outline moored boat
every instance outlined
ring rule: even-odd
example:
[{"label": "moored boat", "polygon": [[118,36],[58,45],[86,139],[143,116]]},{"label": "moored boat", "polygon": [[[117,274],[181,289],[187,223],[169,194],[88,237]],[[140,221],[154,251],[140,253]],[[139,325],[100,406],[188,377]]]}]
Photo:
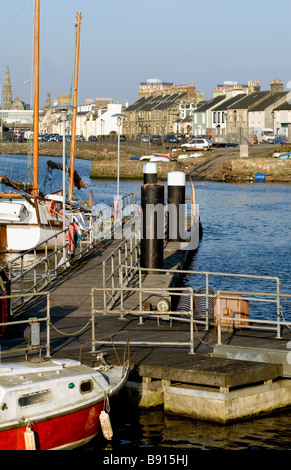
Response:
[{"label": "moored boat", "polygon": [[[5,176],[0,176],[0,183],[12,188],[11,192],[0,192],[0,252],[19,252],[28,250],[37,246],[42,250],[44,241],[56,235],[73,221],[75,216],[84,211],[85,201],[78,206],[75,202],[73,196],[73,186],[76,185],[78,189],[85,186],[74,168],[75,150],[75,139],[71,143],[71,152],[70,167],[68,171],[70,180],[68,198],[66,198],[66,189],[64,184],[58,196],[49,194],[45,195],[40,192],[38,181],[38,168],[39,150],[38,146],[39,124],[39,0],[35,0],[35,11],[34,20],[35,24],[34,45],[34,105],[33,140],[33,184],[13,181]],[[73,108],[76,109],[77,105],[78,65],[79,57],[76,46],[75,69],[74,102]],[[77,34],[76,43],[78,47],[80,30],[80,13],[77,17]],[[56,168],[60,169],[61,165],[48,162],[50,169]],[[62,236],[57,238],[58,246],[62,246]],[[73,130],[75,134],[75,125],[76,115],[73,115]],[[55,240],[50,244],[47,248],[55,248]],[[91,212],[88,203],[85,211]],[[79,218],[75,217],[75,221],[78,223]],[[66,168],[61,168],[64,173]],[[79,226],[81,232],[83,227]]]},{"label": "moored boat", "polygon": [[115,397],[125,384],[128,376],[128,368],[121,366],[109,366],[101,370],[89,367],[75,360],[67,359],[53,359],[36,362],[26,361],[15,363],[0,364],[0,450],[44,450],[71,449],[85,444],[95,437],[101,428],[100,417],[103,416],[111,397]]}]

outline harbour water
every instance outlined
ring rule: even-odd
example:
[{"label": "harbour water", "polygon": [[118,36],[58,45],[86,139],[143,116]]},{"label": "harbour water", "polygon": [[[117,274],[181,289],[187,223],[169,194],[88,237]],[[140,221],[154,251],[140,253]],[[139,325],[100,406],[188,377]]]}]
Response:
[{"label": "harbour water", "polygon": [[[291,236],[291,185],[258,183],[233,184],[199,181],[194,183],[196,198],[203,227],[203,239],[188,268],[194,270],[249,274],[265,276],[279,276],[284,292],[291,294]],[[113,420],[114,438],[109,444],[100,436],[85,448],[93,451],[104,450],[120,451],[130,453],[140,449],[186,450],[211,449],[243,450],[248,449],[279,450],[290,450],[290,425],[291,411],[285,410],[274,415],[226,425],[213,424],[164,414],[163,410],[136,410],[133,414],[128,403]],[[116,181],[89,180],[91,162],[77,159],[76,169],[88,187],[80,197],[88,201],[89,189],[93,191],[94,203],[111,204],[116,193]],[[26,177],[27,157],[0,155],[0,173],[21,181]],[[244,290],[270,290],[270,284],[266,281],[258,281],[250,285],[246,280],[225,279],[222,284],[215,278],[210,284],[214,290],[218,288]],[[124,195],[132,192],[136,193],[135,201],[139,203],[141,181],[120,181],[120,193]],[[196,288],[200,286],[197,276],[189,275],[184,282]],[[50,183],[55,186],[48,190],[58,190],[61,185],[61,175],[52,177]],[[291,321],[291,305],[282,302],[284,317]],[[45,174],[45,161],[51,157],[41,157],[40,162],[40,182]],[[254,315],[258,318],[271,314],[260,306],[255,309]],[[187,196],[191,196],[191,185],[187,183]],[[5,264],[5,256],[0,262]],[[274,284],[271,291],[275,291]]]}]

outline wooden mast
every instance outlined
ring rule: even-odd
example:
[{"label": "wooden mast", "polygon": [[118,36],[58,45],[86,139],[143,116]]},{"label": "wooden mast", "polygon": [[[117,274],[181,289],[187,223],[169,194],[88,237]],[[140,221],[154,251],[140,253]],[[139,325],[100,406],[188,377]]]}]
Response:
[{"label": "wooden mast", "polygon": [[73,199],[74,172],[75,170],[74,166],[75,154],[76,130],[77,107],[78,89],[78,85],[79,63],[80,41],[81,12],[77,12],[77,21],[76,28],[77,26],[76,37],[75,65],[74,76],[73,103],[72,126],[71,146],[70,153],[70,174],[69,187],[68,198],[71,202]]},{"label": "wooden mast", "polygon": [[33,136],[33,195],[39,195],[38,180],[38,170],[39,148],[38,144],[39,126],[39,4],[40,0],[35,0],[34,17],[34,113]]}]

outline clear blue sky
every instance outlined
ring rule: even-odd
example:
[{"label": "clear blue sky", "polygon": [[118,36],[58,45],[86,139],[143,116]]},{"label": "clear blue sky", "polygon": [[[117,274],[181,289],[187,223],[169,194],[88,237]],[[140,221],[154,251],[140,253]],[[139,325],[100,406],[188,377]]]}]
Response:
[{"label": "clear blue sky", "polygon": [[[240,83],[245,83],[249,80],[259,80],[263,90],[268,88],[272,79],[280,78],[286,88],[291,76],[289,45],[291,4],[290,0],[246,0],[237,3],[229,0],[213,1],[173,0],[41,0],[40,19],[41,30],[40,51],[40,105],[44,105],[47,91],[51,92],[52,99],[63,93],[70,93],[74,61],[75,20],[78,10],[82,14],[79,86],[78,103],[83,103],[86,98],[107,97],[131,103],[138,98],[139,83],[152,77],[177,84],[195,83],[198,90],[204,92],[206,98],[210,98],[216,84],[228,80],[236,80]],[[19,96],[24,101],[31,102],[29,85],[23,85],[32,75],[33,0],[14,0],[1,5],[0,54],[0,77],[1,91],[4,83],[6,64],[10,67],[13,97]]]}]

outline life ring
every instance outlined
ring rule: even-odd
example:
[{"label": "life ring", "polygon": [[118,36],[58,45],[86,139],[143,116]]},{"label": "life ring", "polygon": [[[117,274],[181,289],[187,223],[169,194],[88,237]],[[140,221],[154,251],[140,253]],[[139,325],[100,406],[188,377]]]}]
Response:
[{"label": "life ring", "polygon": [[53,216],[56,215],[57,204],[56,201],[52,200],[48,203],[48,208],[47,208],[49,213]]}]

